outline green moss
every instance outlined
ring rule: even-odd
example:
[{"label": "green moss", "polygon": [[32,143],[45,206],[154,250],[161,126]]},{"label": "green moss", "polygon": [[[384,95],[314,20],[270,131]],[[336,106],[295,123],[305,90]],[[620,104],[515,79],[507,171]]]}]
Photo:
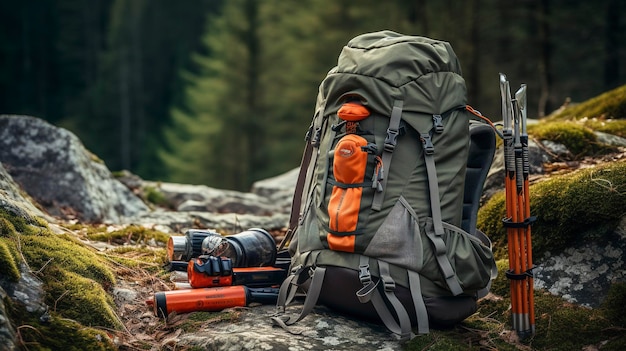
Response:
[{"label": "green moss", "polygon": [[509,270],[509,263],[508,259],[501,259],[496,262],[498,270],[498,274],[497,278],[493,280],[491,286],[490,291],[496,295],[506,297],[510,295],[510,281],[506,277],[506,271]]},{"label": "green moss", "polygon": [[584,119],[580,121],[584,126],[593,130],[619,136],[626,139],[626,119],[614,120],[607,120],[597,119]]},{"label": "green moss", "polygon": [[18,261],[16,260],[17,254],[15,246],[12,242],[5,238],[0,238],[0,276],[6,277],[8,280],[16,282],[20,279],[20,272],[18,266]]},{"label": "green moss", "polygon": [[147,228],[135,225],[131,225],[122,229],[111,232],[106,232],[106,230],[94,231],[87,234],[87,238],[91,240],[98,241],[111,242],[119,244],[123,244],[131,242],[140,243],[145,243],[153,238],[156,242],[167,243],[169,235],[160,231]]},{"label": "green moss", "polygon": [[529,345],[538,350],[579,350],[588,345],[596,345],[606,340],[612,339],[619,335],[620,331],[611,329],[608,321],[599,310],[586,308],[570,304],[559,298],[546,293],[536,292],[535,297],[536,325],[536,335],[528,341]]},{"label": "green moss", "polygon": [[556,112],[548,116],[547,119],[555,120],[572,119],[580,119],[586,117],[590,118],[595,117],[602,117],[607,118],[622,119],[626,118],[626,85],[624,85],[615,89],[588,100],[580,104],[575,105]]},{"label": "green moss", "polygon": [[[42,281],[45,293],[45,302],[58,317],[49,324],[37,324],[39,315],[32,315],[24,311],[12,315],[12,323],[25,326],[19,330],[29,336],[23,338],[28,349],[53,350],[61,349],[74,350],[97,350],[114,349],[103,333],[85,326],[94,326],[118,329],[122,326],[114,311],[112,299],[106,292],[115,282],[115,278],[106,259],[84,245],[74,237],[64,234],[60,235],[52,233],[44,221],[33,218],[24,218],[0,209],[0,227],[2,231],[0,238],[0,252],[2,269],[8,269],[12,260],[16,268],[18,262],[25,260],[30,268]],[[59,322],[73,320],[72,325],[64,325]],[[21,306],[13,306],[17,311]]]},{"label": "green moss", "polygon": [[479,210],[477,218],[477,228],[484,232],[489,236],[493,243],[492,249],[496,258],[501,258],[507,257],[506,236],[506,232],[501,221],[506,217],[505,198],[504,190],[493,195]]},{"label": "green moss", "polygon": [[624,306],[626,306],[626,283],[622,282],[623,283],[614,283],[609,290],[608,294],[602,305],[602,310],[607,319],[617,327],[626,328],[626,315],[624,312]]},{"label": "green moss", "polygon": [[93,280],[72,272],[51,269],[47,274],[46,281],[46,290],[48,294],[46,301],[49,306],[57,311],[62,311],[63,316],[77,321],[85,325],[119,329],[122,325],[114,311],[114,304],[112,298],[107,294],[99,283]]},{"label": "green moss", "polygon": [[11,313],[12,320],[19,322],[16,329],[19,333],[19,338],[21,349],[34,351],[35,350],[59,350],[76,351],[91,350],[95,351],[118,350],[106,333],[100,330],[91,327],[87,327],[73,320],[64,318],[56,313],[51,313],[51,317],[48,322],[43,322],[38,318],[28,318],[29,314],[24,310],[14,307]]},{"label": "green moss", "polygon": [[424,350],[435,351],[450,351],[471,350],[473,349],[478,350],[479,345],[475,345],[477,348],[471,348],[471,340],[464,340],[461,333],[457,330],[451,331],[439,331],[433,330],[428,334],[419,336],[410,341],[411,342],[406,345],[405,350],[410,351]]},{"label": "green moss", "polygon": [[156,187],[151,186],[147,186],[143,188],[143,198],[148,202],[154,204],[158,206],[166,207],[170,207],[171,204],[169,204],[167,199],[163,193]]},{"label": "green moss", "polygon": [[[530,186],[530,196],[531,214],[538,217],[532,228],[532,235],[534,256],[537,257],[547,251],[556,251],[583,241],[592,240],[611,234],[626,211],[626,162],[622,161],[582,170],[551,178]],[[494,252],[499,259],[506,257],[507,240],[506,231],[502,225],[502,220],[506,214],[504,193],[499,193],[491,198],[479,211],[477,227],[490,236],[494,243]]]},{"label": "green moss", "polygon": [[[494,297],[480,300],[478,311],[454,328],[443,330],[431,330],[430,334],[413,339],[406,345],[405,350],[518,350],[551,350],[564,351],[584,349],[589,346],[593,349],[600,345],[602,350],[623,350],[626,337],[623,332],[623,328],[616,327],[604,315],[604,311],[597,309],[590,309],[570,304],[561,298],[539,290],[535,290],[535,335],[519,340],[516,331],[512,330],[509,298]],[[623,313],[622,305],[615,308],[615,313]]]},{"label": "green moss", "polygon": [[20,216],[15,215],[0,207],[0,236],[7,236],[11,235],[16,232],[25,233],[32,233],[34,229],[30,227],[33,221],[33,220],[28,218],[24,218]]},{"label": "green moss", "polygon": [[23,254],[32,270],[40,272],[45,277],[47,267],[57,267],[66,271],[76,273],[88,278],[92,279],[105,286],[112,286],[115,282],[115,278],[112,272],[104,260],[91,249],[85,246],[74,238],[66,234],[59,235],[48,232],[43,232],[38,235],[23,235],[22,240]]},{"label": "green moss", "polygon": [[547,122],[543,121],[539,123],[528,127],[528,134],[540,140],[548,140],[565,145],[572,154],[578,159],[587,156],[592,156],[616,151],[616,148],[598,142],[596,136],[592,130],[579,123],[570,121],[565,121]]},{"label": "green moss", "polygon": [[155,249],[144,247],[124,246],[115,248],[106,252],[106,256],[111,260],[131,269],[136,268],[140,268],[152,273],[158,273],[167,262],[166,249]]}]

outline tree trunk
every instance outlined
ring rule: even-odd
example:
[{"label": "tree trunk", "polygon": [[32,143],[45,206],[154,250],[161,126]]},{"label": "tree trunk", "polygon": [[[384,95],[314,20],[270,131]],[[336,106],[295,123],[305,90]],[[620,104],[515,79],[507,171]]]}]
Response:
[{"label": "tree trunk", "polygon": [[611,90],[619,85],[620,65],[619,55],[620,51],[619,28],[620,30],[620,10],[621,0],[609,0],[607,8],[606,17],[605,48],[604,71],[604,80],[605,90]]},{"label": "tree trunk", "polygon": [[538,63],[538,67],[540,86],[540,95],[538,105],[538,117],[544,117],[549,107],[549,99],[552,80],[550,70],[551,51],[552,49],[550,33],[550,9],[549,0],[539,0],[537,15],[538,31],[538,38],[540,54]]}]

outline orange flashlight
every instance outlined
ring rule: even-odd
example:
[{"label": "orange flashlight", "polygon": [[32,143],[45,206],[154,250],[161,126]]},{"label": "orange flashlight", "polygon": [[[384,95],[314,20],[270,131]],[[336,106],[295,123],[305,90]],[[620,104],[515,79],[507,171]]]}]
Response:
[{"label": "orange flashlight", "polygon": [[159,317],[167,317],[171,312],[184,313],[199,311],[220,311],[227,308],[242,306],[246,306],[253,302],[265,304],[275,304],[278,296],[278,288],[248,288],[244,286],[223,286],[219,287],[195,289],[175,290],[155,293],[153,299],[145,302],[153,307],[155,315]]}]

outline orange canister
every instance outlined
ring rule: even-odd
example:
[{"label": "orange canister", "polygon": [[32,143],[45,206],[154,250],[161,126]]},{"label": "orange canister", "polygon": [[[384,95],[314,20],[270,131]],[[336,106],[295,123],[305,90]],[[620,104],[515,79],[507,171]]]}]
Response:
[{"label": "orange canister", "polygon": [[155,314],[160,317],[167,317],[171,312],[181,313],[185,313],[197,311],[219,311],[227,308],[239,306],[246,306],[246,288],[243,286],[225,286],[219,287],[193,289],[175,290],[155,293],[154,297],[152,301],[147,301],[148,304],[153,306]]}]

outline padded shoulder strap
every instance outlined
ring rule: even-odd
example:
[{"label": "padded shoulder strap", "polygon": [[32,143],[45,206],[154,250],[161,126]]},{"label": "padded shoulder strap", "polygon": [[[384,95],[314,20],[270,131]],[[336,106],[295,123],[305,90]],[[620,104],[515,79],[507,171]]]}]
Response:
[{"label": "padded shoulder strap", "polygon": [[424,154],[425,161],[428,179],[430,199],[434,233],[433,230],[427,230],[427,235],[434,247],[437,261],[440,269],[445,279],[449,289],[455,296],[461,294],[463,291],[450,262],[447,256],[447,249],[443,239],[444,231],[440,205],[438,180],[434,158],[434,147],[429,133],[421,133],[420,137],[423,144]]},{"label": "padded shoulder strap", "polygon": [[397,137],[399,134],[399,129],[403,107],[403,100],[395,100],[393,106],[390,118],[389,126],[387,130],[387,134],[384,145],[384,149],[382,155],[382,166],[381,170],[382,182],[382,190],[379,190],[375,193],[372,205],[372,209],[376,211],[380,211],[384,197],[388,177],[384,175],[384,169],[390,170],[392,155],[397,142]]}]

